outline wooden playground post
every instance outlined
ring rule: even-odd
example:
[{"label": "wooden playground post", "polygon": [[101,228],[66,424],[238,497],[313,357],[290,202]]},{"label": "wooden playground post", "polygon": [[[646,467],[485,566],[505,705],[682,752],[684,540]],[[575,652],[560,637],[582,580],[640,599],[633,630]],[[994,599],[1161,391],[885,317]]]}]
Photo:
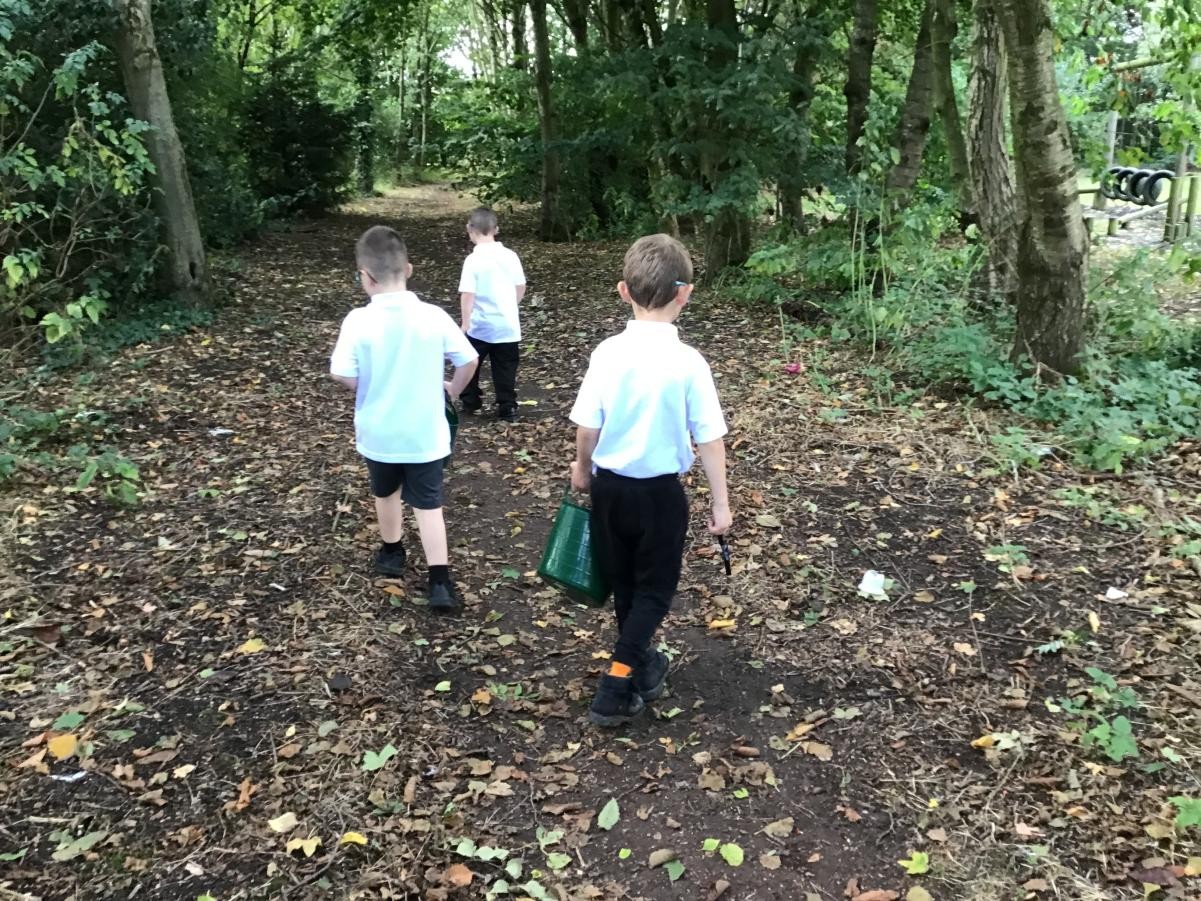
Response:
[{"label": "wooden playground post", "polygon": [[1183,237],[1191,236],[1193,229],[1193,222],[1197,213],[1198,205],[1201,200],[1201,178],[1195,174],[1188,177],[1189,184],[1186,214],[1183,224]]}]

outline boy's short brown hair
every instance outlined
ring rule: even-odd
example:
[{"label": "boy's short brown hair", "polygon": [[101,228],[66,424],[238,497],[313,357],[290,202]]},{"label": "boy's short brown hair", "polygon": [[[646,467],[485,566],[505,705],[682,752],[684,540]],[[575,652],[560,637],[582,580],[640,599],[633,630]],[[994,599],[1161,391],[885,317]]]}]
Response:
[{"label": "boy's short brown hair", "polygon": [[389,284],[406,281],[406,268],[409,262],[406,244],[400,234],[391,227],[378,225],[370,228],[357,240],[355,251],[357,266],[368,273],[377,283]]},{"label": "boy's short brown hair", "polygon": [[469,215],[468,227],[479,234],[490,235],[497,233],[499,225],[498,218],[495,212],[487,207],[478,207]]},{"label": "boy's short brown hair", "polygon": [[638,239],[627,251],[624,258],[623,277],[632,298],[640,306],[646,309],[657,309],[665,306],[674,299],[680,286],[691,283],[693,274],[692,262],[686,249],[679,241],[669,235],[661,233]]}]

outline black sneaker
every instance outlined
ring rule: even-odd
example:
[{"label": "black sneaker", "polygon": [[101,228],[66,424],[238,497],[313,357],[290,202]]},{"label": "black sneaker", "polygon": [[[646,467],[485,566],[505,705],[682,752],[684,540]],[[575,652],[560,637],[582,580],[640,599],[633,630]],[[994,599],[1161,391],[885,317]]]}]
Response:
[{"label": "black sneaker", "polygon": [[379,550],[376,557],[375,566],[377,572],[383,575],[393,577],[400,577],[404,575],[407,557],[406,550],[402,547],[394,551],[389,551],[383,548]]},{"label": "black sneaker", "polygon": [[604,727],[616,727],[626,724],[643,711],[645,705],[641,697],[635,689],[632,678],[626,678],[609,675],[603,675],[589,712],[589,719],[593,724]]},{"label": "black sneaker", "polygon": [[446,582],[437,582],[430,585],[428,593],[428,606],[431,612],[444,614],[458,611],[461,605],[453,584]]},{"label": "black sneaker", "polygon": [[516,408],[503,408],[498,411],[498,419],[501,421],[512,423],[517,421],[517,412]]},{"label": "black sneaker", "polygon": [[470,414],[478,414],[482,408],[482,402],[477,400],[473,402],[467,400],[460,396],[459,401],[460,407],[463,412]]},{"label": "black sneaker", "polygon": [[643,664],[634,673],[632,677],[635,689],[643,701],[654,701],[661,697],[666,687],[670,659],[662,652],[657,650],[649,650],[646,654]]}]

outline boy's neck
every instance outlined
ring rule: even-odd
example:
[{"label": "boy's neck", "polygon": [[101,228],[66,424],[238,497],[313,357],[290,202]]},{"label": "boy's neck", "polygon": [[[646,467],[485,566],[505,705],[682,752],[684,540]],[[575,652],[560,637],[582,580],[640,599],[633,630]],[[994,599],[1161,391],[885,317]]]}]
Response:
[{"label": "boy's neck", "polygon": [[473,233],[471,237],[473,243],[478,246],[478,245],[497,242],[495,234],[489,234]]},{"label": "boy's neck", "polygon": [[673,324],[680,315],[682,308],[673,303],[654,309],[649,309],[641,306],[635,302],[630,302],[635,321]]},{"label": "boy's neck", "polygon": [[384,284],[377,283],[371,288],[367,290],[368,296],[373,297],[380,295],[402,293],[408,291],[406,281],[402,280],[401,281]]}]

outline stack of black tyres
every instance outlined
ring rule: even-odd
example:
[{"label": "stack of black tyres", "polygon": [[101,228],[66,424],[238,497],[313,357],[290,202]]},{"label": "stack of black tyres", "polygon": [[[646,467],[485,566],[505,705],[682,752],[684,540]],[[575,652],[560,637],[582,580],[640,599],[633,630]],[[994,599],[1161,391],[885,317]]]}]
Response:
[{"label": "stack of black tyres", "polygon": [[1170,170],[1154,170],[1117,166],[1112,166],[1106,172],[1101,183],[1101,192],[1108,199],[1128,202],[1143,206],[1154,206],[1160,202],[1159,196],[1165,181],[1170,182],[1176,175]]}]

